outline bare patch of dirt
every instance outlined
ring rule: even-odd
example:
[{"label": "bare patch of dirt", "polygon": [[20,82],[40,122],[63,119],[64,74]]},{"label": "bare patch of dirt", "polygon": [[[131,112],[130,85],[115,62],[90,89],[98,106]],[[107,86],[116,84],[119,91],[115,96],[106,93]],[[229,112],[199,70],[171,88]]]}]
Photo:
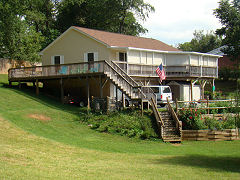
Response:
[{"label": "bare patch of dirt", "polygon": [[28,117],[39,120],[43,122],[46,122],[51,120],[51,118],[44,115],[38,114],[29,114]]},{"label": "bare patch of dirt", "polygon": [[176,146],[181,146],[181,143],[171,143],[171,145]]}]

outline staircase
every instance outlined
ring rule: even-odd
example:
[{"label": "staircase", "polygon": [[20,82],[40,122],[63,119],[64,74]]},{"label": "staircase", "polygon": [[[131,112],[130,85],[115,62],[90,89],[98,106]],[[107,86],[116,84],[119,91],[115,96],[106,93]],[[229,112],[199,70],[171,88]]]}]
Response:
[{"label": "staircase", "polygon": [[145,98],[149,99],[151,104],[153,108],[153,112],[154,112],[159,130],[162,138],[164,142],[181,142],[181,130],[182,128],[181,123],[176,115],[169,102],[168,102],[167,106],[168,108],[168,112],[161,112],[160,114],[157,108],[155,99],[152,96],[151,99],[144,94],[141,90],[141,86],[135,81],[124,71],[116,64],[113,62],[110,64],[109,62],[105,61],[104,68],[104,74],[125,94],[130,98],[133,100]]},{"label": "staircase", "polygon": [[160,112],[161,117],[164,125],[164,128],[162,128],[162,138],[164,142],[180,142],[181,140],[181,136],[179,132],[179,130],[176,126],[176,122],[174,120],[171,116],[169,112],[165,111],[167,112]]},{"label": "staircase", "polygon": [[145,96],[144,95],[141,91],[139,84],[135,81],[125,72],[116,64],[113,62],[110,64],[109,62],[105,61],[104,68],[104,73],[119,89],[131,99],[133,100],[136,99],[140,99]]},{"label": "staircase", "polygon": [[154,99],[152,97],[150,101],[156,120],[157,124],[161,137],[162,138],[164,142],[181,142],[181,129],[182,131],[181,121],[179,121],[169,102],[168,103],[168,111],[164,112],[159,112]]}]

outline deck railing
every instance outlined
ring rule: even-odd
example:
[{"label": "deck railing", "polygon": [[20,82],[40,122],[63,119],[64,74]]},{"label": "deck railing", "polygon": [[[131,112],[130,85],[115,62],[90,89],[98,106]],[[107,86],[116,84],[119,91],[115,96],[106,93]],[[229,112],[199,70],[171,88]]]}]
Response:
[{"label": "deck railing", "polygon": [[[164,66],[165,74],[166,72],[167,77],[217,77],[217,67],[202,66],[186,65],[175,65],[173,66]],[[128,75],[133,76],[158,76],[155,71],[156,70],[158,66],[156,65],[135,64],[133,64],[125,62],[115,61],[116,64],[122,69],[126,71]]]},{"label": "deck railing", "polygon": [[104,72],[104,69],[105,61],[96,61],[98,62],[93,62],[87,63],[89,62],[83,63],[65,64],[57,65],[39,66],[31,67],[15,68],[9,69],[9,80],[17,78],[35,78],[40,77],[38,78],[45,77],[59,76],[70,75],[82,74],[91,73],[99,73]]},{"label": "deck railing", "polygon": [[27,67],[19,68],[15,68],[9,69],[9,80],[11,81],[26,80],[38,78],[40,79],[43,78],[59,77],[66,76],[77,76],[82,74],[103,73],[107,75],[111,79],[124,91],[125,91],[127,95],[131,98],[145,98],[145,94],[141,91],[141,86],[123,71],[119,66],[114,63],[110,63],[106,61],[96,61],[94,62],[77,63],[71,64],[51,65],[47,66]]},{"label": "deck railing", "polygon": [[179,121],[178,117],[171,105],[168,98],[167,99],[167,108],[169,113],[170,113],[176,124],[176,126],[179,132],[180,136],[182,136],[182,121]]}]

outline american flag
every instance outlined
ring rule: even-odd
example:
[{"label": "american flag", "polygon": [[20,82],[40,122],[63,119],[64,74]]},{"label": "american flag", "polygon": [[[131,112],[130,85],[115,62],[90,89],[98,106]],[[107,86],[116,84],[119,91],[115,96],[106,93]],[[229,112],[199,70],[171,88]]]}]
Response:
[{"label": "american flag", "polygon": [[165,73],[163,67],[162,63],[161,63],[156,70],[156,72],[158,75],[160,79],[160,82],[162,82],[162,80],[166,79]]}]

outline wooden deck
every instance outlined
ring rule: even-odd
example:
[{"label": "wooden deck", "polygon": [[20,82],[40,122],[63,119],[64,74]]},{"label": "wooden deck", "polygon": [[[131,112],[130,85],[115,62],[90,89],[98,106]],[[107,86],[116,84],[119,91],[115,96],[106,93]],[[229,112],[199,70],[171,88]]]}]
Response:
[{"label": "wooden deck", "polygon": [[[109,67],[106,63],[106,61],[99,61],[95,62],[91,62],[68,64],[41,66],[32,67],[14,68],[9,70],[9,81],[28,81],[32,79],[44,79],[64,77],[69,77],[91,75],[95,75],[102,74],[108,71]],[[188,65],[181,66],[164,66],[166,73],[167,79],[176,78],[200,78],[198,77],[207,78],[215,78],[218,76],[217,67],[192,66]],[[114,69],[120,69],[126,73],[125,78],[131,81],[126,75],[133,77],[158,77],[155,71],[157,67],[152,65],[134,64],[127,64],[124,62],[116,62],[110,65],[112,65]]]},{"label": "wooden deck", "polygon": [[9,69],[8,76],[9,81],[27,81],[37,79],[51,79],[65,77],[71,77],[85,75],[83,76],[90,75],[96,75],[103,74],[106,69],[105,65],[105,61],[97,61],[99,62],[90,63],[86,63],[66,64],[59,65],[39,66],[31,67],[15,68]]},{"label": "wooden deck", "polygon": [[[187,77],[198,78],[200,77],[205,78],[217,78],[218,76],[218,72],[217,67],[203,66],[183,65],[178,65],[174,66],[164,66],[165,71],[167,79],[170,78],[177,78],[181,77],[185,78]],[[135,64],[124,62],[115,61],[115,63],[125,71],[126,71],[128,75],[133,76],[143,76],[150,77],[148,76],[154,77],[158,77],[158,76],[155,71],[156,70],[158,66],[156,65]]]}]

